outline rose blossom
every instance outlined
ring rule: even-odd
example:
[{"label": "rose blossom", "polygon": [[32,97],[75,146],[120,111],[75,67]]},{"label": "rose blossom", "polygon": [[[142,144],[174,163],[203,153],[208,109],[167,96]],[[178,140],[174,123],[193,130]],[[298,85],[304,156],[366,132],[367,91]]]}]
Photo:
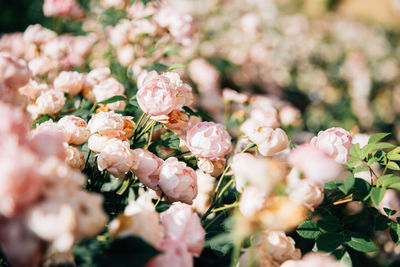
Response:
[{"label": "rose blossom", "polygon": [[261,155],[266,156],[271,156],[287,148],[289,144],[288,138],[286,134],[282,129],[278,128],[274,130],[274,129],[266,127],[259,127],[253,132],[249,135],[249,139],[256,144],[259,151]]},{"label": "rose blossom", "polygon": [[[5,52],[0,52],[0,81],[8,88],[15,90],[23,86],[28,83],[31,75],[29,70],[25,61],[21,60],[10,54]],[[0,89],[0,96],[2,95]]]},{"label": "rose blossom", "polygon": [[36,57],[33,59],[29,61],[28,65],[30,70],[34,76],[38,76],[42,75],[43,76],[48,74],[53,71],[55,71],[60,67],[59,62],[59,61],[52,59],[48,57],[40,56],[41,57]]},{"label": "rose blossom", "polygon": [[85,16],[85,12],[84,11],[75,0],[45,0],[43,4],[43,12],[45,16],[52,17],[67,17],[75,19],[79,19],[84,17]]},{"label": "rose blossom", "polygon": [[331,256],[322,254],[320,253],[313,252],[309,252],[300,260],[289,260],[285,262],[280,266],[283,267],[304,267],[315,266],[334,267],[345,267],[346,265],[341,263]]},{"label": "rose blossom", "polygon": [[87,127],[87,123],[82,119],[73,115],[68,115],[60,119],[57,123],[63,130],[65,138],[65,141],[69,144],[79,145],[85,143],[88,139],[90,135],[89,129]]},{"label": "rose blossom", "polygon": [[73,146],[71,146],[65,143],[66,155],[66,163],[71,167],[76,169],[83,170],[85,165],[85,158],[82,152],[77,148]]},{"label": "rose blossom", "polygon": [[257,158],[252,155],[248,153],[239,153],[234,156],[232,160],[231,167],[233,172],[235,176],[236,185],[236,189],[240,192],[248,185],[252,185],[257,187],[261,190],[268,194],[272,191],[276,184],[284,178],[286,174],[286,167],[280,161],[270,158]]},{"label": "rose blossom", "polygon": [[55,156],[61,160],[65,160],[66,152],[63,144],[64,140],[64,133],[54,126],[52,121],[49,121],[48,124],[41,127],[33,132],[32,136],[29,143],[30,148],[39,156],[43,158]]},{"label": "rose blossom", "polygon": [[67,43],[66,43],[64,38],[55,38],[46,43],[42,45],[43,54],[48,57],[58,60],[62,60],[68,53],[68,48]]},{"label": "rose blossom", "polygon": [[208,174],[210,174],[215,177],[219,176],[223,171],[225,166],[226,160],[224,159],[216,160],[212,161],[204,158],[198,158],[197,165],[199,169]]},{"label": "rose blossom", "polygon": [[58,75],[54,81],[54,88],[63,92],[67,93],[71,95],[75,95],[79,93],[82,89],[84,85],[85,80],[84,75],[75,71],[67,72],[68,71],[63,71]]},{"label": "rose blossom", "polygon": [[193,211],[189,205],[177,202],[172,204],[168,210],[160,214],[161,224],[163,225],[165,233],[165,238],[179,241],[185,244],[189,252],[196,257],[200,256],[202,250],[205,237],[205,231],[202,226],[199,216],[195,213]]},{"label": "rose blossom", "polygon": [[245,94],[239,93],[236,91],[228,88],[224,88],[222,94],[224,101],[229,102],[235,102],[241,104],[242,104],[248,101],[249,97]]},{"label": "rose blossom", "polygon": [[212,160],[216,160],[221,159],[231,151],[232,146],[231,141],[231,137],[223,125],[218,123],[210,122],[200,122],[195,125],[188,128],[187,133],[187,145],[190,150],[194,155]]},{"label": "rose blossom", "polygon": [[137,155],[137,162],[133,165],[131,169],[133,172],[139,179],[143,184],[154,190],[159,190],[158,183],[160,170],[160,166],[163,164],[163,160],[147,150],[139,148],[132,151]]},{"label": "rose blossom", "polygon": [[125,209],[124,213],[120,215],[109,224],[109,230],[113,238],[119,238],[130,235],[138,236],[142,238],[154,247],[158,247],[162,239],[163,233],[163,229],[159,219],[159,214],[155,210],[154,204],[150,201],[152,200],[145,195],[141,195],[137,200],[129,202]]},{"label": "rose blossom", "polygon": [[[169,80],[166,78],[161,76],[157,76],[150,81],[145,82],[142,86],[139,86],[139,89],[136,95],[138,103],[143,111],[148,114],[153,116],[166,115],[171,112],[175,108],[177,99],[174,91],[169,85]],[[150,75],[151,73],[147,74]]]},{"label": "rose blossom", "polygon": [[264,207],[267,200],[267,195],[264,190],[261,189],[261,190],[257,187],[253,186],[249,186],[244,189],[240,199],[239,209],[242,214],[246,217],[252,217],[256,212],[260,210]]},{"label": "rose blossom", "polygon": [[102,6],[106,8],[112,8],[112,7],[116,9],[124,9],[125,5],[126,5],[126,1],[124,0],[102,0],[101,3]]},{"label": "rose blossom", "polygon": [[195,171],[191,168],[186,166],[186,163],[178,161],[178,159],[174,157],[170,157],[162,164],[159,170],[160,171],[159,180],[159,186],[169,200],[174,202],[176,201],[180,201],[188,204],[192,204],[194,198],[196,198],[198,190],[197,183],[197,177]]},{"label": "rose blossom", "polygon": [[25,31],[24,30],[24,35],[23,37],[25,42],[29,43],[33,43],[39,45],[47,42],[57,37],[56,33],[46,28],[45,28],[39,24],[34,24],[36,25],[29,25]]},{"label": "rose blossom", "polygon": [[342,178],[342,169],[340,165],[333,159],[323,151],[310,144],[306,144],[298,146],[293,150],[289,156],[288,160],[290,164],[291,164],[304,174],[307,178],[316,183],[321,185],[326,182]]},{"label": "rose blossom", "polygon": [[341,128],[330,128],[324,131],[320,131],[317,136],[312,139],[310,143],[315,146],[325,151],[329,155],[333,157],[335,161],[341,164],[346,164],[349,157],[350,156],[349,151],[352,145],[352,139],[350,133],[345,130]]},{"label": "rose blossom", "polygon": [[[123,85],[114,78],[112,78],[112,77],[102,81],[98,84],[93,87],[93,93],[95,97],[97,102],[101,102],[102,101],[110,98],[117,95],[124,96],[124,92],[125,90]],[[113,103],[107,104],[107,107],[113,110],[122,110],[125,108],[126,102],[124,101],[118,101]]]},{"label": "rose blossom", "polygon": [[209,207],[211,203],[211,197],[214,191],[215,185],[216,187],[215,178],[208,174],[204,173],[200,170],[196,170],[197,179],[198,185],[198,193],[197,197],[193,200],[193,202],[192,206],[198,213],[203,214],[206,212]]},{"label": "rose blossom", "polygon": [[64,106],[66,99],[63,93],[63,92],[56,90],[52,89],[45,91],[41,92],[40,96],[36,99],[35,104],[32,104],[28,106],[28,110],[32,115],[35,118],[40,115],[43,114],[55,114],[62,110]]},{"label": "rose blossom", "polygon": [[119,48],[118,47],[117,53],[118,61],[124,66],[128,66],[133,63],[133,62],[135,58],[135,50],[134,46],[130,44],[127,44],[123,46]]},{"label": "rose blossom", "polygon": [[294,167],[288,175],[288,183],[287,192],[289,196],[289,199],[295,203],[301,203],[309,209],[317,207],[323,200],[324,196],[324,191],[322,186],[306,179],[300,179],[300,172]]},{"label": "rose blossom", "polygon": [[92,87],[109,78],[111,73],[111,70],[107,67],[103,67],[105,68],[96,68],[91,70],[86,76],[86,82]]},{"label": "rose blossom", "polygon": [[166,266],[166,262],[169,266],[180,267],[189,267],[193,266],[193,258],[191,254],[187,250],[185,244],[175,240],[166,240],[161,242],[159,248],[162,252],[162,254],[155,256],[150,262],[145,265],[145,267],[162,267]]},{"label": "rose blossom", "polygon": [[100,133],[105,130],[121,130],[121,132],[124,128],[124,123],[123,116],[120,114],[116,113],[113,111],[105,112],[101,111],[98,113],[93,115],[88,124],[88,127],[91,133],[92,134],[96,133]]},{"label": "rose blossom", "polygon": [[279,117],[281,124],[286,125],[295,125],[301,120],[301,116],[300,111],[296,108],[290,105],[285,105],[279,109]]},{"label": "rose blossom", "polygon": [[43,83],[39,83],[36,81],[31,79],[25,86],[21,87],[18,89],[19,93],[23,94],[23,95],[27,96],[32,99],[36,99],[40,94],[43,91],[49,90],[49,88],[47,84]]},{"label": "rose blossom", "polygon": [[123,141],[128,146],[129,146],[129,142],[124,132],[119,130],[103,130],[101,134],[99,133],[94,134],[89,137],[88,142],[88,148],[92,151],[98,153],[99,153],[104,150],[107,144],[110,140],[115,139]]},{"label": "rose blossom", "polygon": [[106,169],[113,175],[116,177],[120,177],[127,173],[130,169],[133,164],[137,161],[137,156],[129,147],[129,143],[116,139],[110,139],[107,143],[103,150],[99,153],[97,160],[99,170],[102,171]]}]

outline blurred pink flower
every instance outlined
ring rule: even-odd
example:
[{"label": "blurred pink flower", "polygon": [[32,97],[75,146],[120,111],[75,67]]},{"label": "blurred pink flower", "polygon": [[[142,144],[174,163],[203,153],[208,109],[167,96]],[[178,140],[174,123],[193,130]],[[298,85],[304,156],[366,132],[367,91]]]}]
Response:
[{"label": "blurred pink flower", "polygon": [[173,202],[180,201],[188,204],[192,204],[194,198],[196,198],[198,191],[197,181],[197,177],[195,171],[191,168],[186,166],[186,163],[179,161],[174,157],[170,157],[162,164],[159,170],[160,173],[159,178],[159,185],[161,189],[168,199]]},{"label": "blurred pink flower", "polygon": [[250,141],[256,144],[259,151],[261,155],[266,156],[271,156],[287,148],[289,144],[288,138],[286,134],[282,129],[278,128],[274,129],[267,127],[259,127],[252,132],[249,136]]},{"label": "blurred pink flower", "polygon": [[54,83],[54,88],[63,92],[67,93],[71,95],[75,95],[79,93],[83,88],[85,81],[84,75],[75,71],[63,71],[55,78]]},{"label": "blurred pink flower", "polygon": [[195,213],[189,205],[177,202],[172,204],[168,210],[160,214],[161,222],[164,228],[165,239],[170,240],[176,240],[185,244],[187,248],[188,252],[197,257],[200,256],[202,250],[205,237],[205,231],[202,226],[199,216]]},{"label": "blurred pink flower", "polygon": [[334,267],[343,267],[347,266],[343,264],[331,256],[322,254],[320,253],[313,252],[309,252],[300,260],[289,260],[285,262],[280,266],[283,267],[304,267],[315,266]]},{"label": "blurred pink flower", "polygon": [[43,4],[43,11],[45,16],[54,17],[66,17],[74,19],[80,19],[84,17],[85,16],[85,12],[75,0],[45,0]]},{"label": "blurred pink flower", "polygon": [[187,250],[186,245],[176,240],[166,240],[162,241],[159,247],[163,253],[153,258],[150,262],[145,265],[145,267],[162,267],[166,266],[166,262],[169,266],[178,267],[193,267],[193,258],[191,254]]},{"label": "blurred pink flower", "polygon": [[243,191],[240,200],[239,209],[243,216],[247,217],[251,217],[258,211],[265,207],[265,205],[267,200],[267,196],[266,191],[255,186],[247,186]]}]

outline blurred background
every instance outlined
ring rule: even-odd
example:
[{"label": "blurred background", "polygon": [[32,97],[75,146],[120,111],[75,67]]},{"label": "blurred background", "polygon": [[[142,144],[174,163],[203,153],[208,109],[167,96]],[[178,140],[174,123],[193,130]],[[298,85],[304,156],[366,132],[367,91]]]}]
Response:
[{"label": "blurred background", "polygon": [[[240,92],[259,93],[270,93],[288,101],[301,110],[304,130],[315,132],[333,126],[340,126],[355,132],[393,132],[395,138],[400,140],[400,51],[399,47],[400,35],[400,0],[186,0],[170,0],[177,8],[194,16],[196,28],[196,41],[189,53],[180,55],[182,61],[188,64],[195,58],[204,58],[218,71],[220,78],[220,88],[228,87]],[[43,0],[1,0],[0,5],[0,33],[24,31],[29,24],[39,23],[60,33],[81,33],[82,22],[74,21],[63,21],[61,28],[59,20],[44,17],[42,10]],[[86,9],[91,4],[89,0],[77,1]]]}]

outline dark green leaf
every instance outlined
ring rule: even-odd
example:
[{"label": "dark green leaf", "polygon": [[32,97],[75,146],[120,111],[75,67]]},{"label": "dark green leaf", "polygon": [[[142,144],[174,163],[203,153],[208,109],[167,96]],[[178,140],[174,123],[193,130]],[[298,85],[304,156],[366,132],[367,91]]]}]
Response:
[{"label": "dark green leaf", "polygon": [[369,183],[364,180],[360,178],[355,178],[355,182],[354,187],[355,191],[354,194],[355,198],[359,200],[363,200],[366,196],[368,196],[371,189],[371,187]]},{"label": "dark green leaf", "polygon": [[387,217],[381,214],[378,214],[375,219],[375,229],[381,231],[387,229],[392,221]]},{"label": "dark green leaf", "polygon": [[320,234],[321,233],[317,224],[317,223],[307,220],[298,227],[296,231],[302,237],[306,239],[313,239],[317,238]]},{"label": "dark green leaf", "polygon": [[232,249],[233,245],[233,238],[231,234],[229,233],[222,233],[210,239],[205,241],[204,247],[209,247],[214,250],[219,252],[223,255],[225,255]]},{"label": "dark green leaf", "polygon": [[154,70],[158,72],[164,72],[168,70],[168,66],[164,65],[165,64],[155,63],[157,64],[144,66],[142,68],[146,70],[150,71]]},{"label": "dark green leaf", "polygon": [[106,26],[110,25],[113,26],[117,25],[120,19],[121,19],[126,16],[127,12],[124,10],[118,10],[114,8],[108,8],[102,13],[101,13],[99,17],[98,16],[100,23],[101,23]]},{"label": "dark green leaf", "polygon": [[350,215],[343,217],[342,222],[345,225],[351,224],[359,221],[363,218],[363,214],[356,214],[354,215]]},{"label": "dark green leaf", "polygon": [[356,250],[362,252],[371,252],[376,251],[379,249],[378,248],[375,244],[370,238],[366,237],[361,234],[357,233],[351,233],[349,239],[346,243],[347,245]]},{"label": "dark green leaf", "polygon": [[341,245],[344,241],[343,235],[340,233],[324,233],[319,236],[316,241],[316,246],[318,250],[320,250],[330,252],[334,251],[337,247]]},{"label": "dark green leaf", "polygon": [[317,222],[317,223],[319,227],[325,231],[330,232],[335,232],[339,231],[342,227],[340,221],[337,217],[333,216],[327,216]]},{"label": "dark green leaf", "polygon": [[385,212],[388,216],[390,216],[394,215],[397,211],[396,210],[392,210],[387,208],[383,208]]},{"label": "dark green leaf", "polygon": [[108,104],[120,101],[127,101],[127,98],[125,96],[119,95],[115,95],[117,96],[112,96],[112,97],[102,101],[96,103],[99,104]]},{"label": "dark green leaf", "polygon": [[377,207],[378,207],[384,196],[386,191],[386,189],[384,188],[373,187],[370,192],[370,197],[373,204]]},{"label": "dark green leaf", "polygon": [[396,245],[399,243],[399,238],[400,228],[398,223],[392,222],[390,225],[389,233],[391,237],[391,238]]}]

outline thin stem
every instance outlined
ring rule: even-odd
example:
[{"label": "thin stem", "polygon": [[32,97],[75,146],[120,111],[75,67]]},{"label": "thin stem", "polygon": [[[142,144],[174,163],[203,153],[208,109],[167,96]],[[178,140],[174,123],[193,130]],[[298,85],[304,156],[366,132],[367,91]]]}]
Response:
[{"label": "thin stem", "polygon": [[90,113],[92,113],[96,110],[97,104],[98,106],[97,102],[95,102],[90,110]]},{"label": "thin stem", "polygon": [[123,195],[130,186],[133,180],[132,178],[131,180],[131,176],[128,176],[128,179],[124,180],[124,181],[121,187],[120,188],[117,192],[118,195]]},{"label": "thin stem", "polygon": [[223,194],[230,186],[233,182],[234,180],[235,179],[231,179],[223,188],[219,194],[218,193],[218,198],[220,198]]},{"label": "thin stem", "polygon": [[213,218],[204,228],[206,230],[213,224],[222,216],[224,215],[226,211],[224,211],[222,212]]},{"label": "thin stem", "polygon": [[388,166],[391,161],[389,158],[388,161],[383,171],[382,176],[384,176],[387,170]]},{"label": "thin stem", "polygon": [[149,149],[148,148],[150,145],[152,141],[152,138],[154,131],[155,124],[154,123],[151,127],[151,129],[148,141],[145,147],[145,149]]},{"label": "thin stem", "polygon": [[136,141],[140,139],[140,137],[142,137],[152,126],[156,124],[156,121],[153,121],[145,127],[142,132],[138,135],[134,141]]},{"label": "thin stem", "polygon": [[87,168],[88,162],[91,155],[91,152],[93,151],[89,150],[86,160],[84,168],[84,170]]},{"label": "thin stem", "polygon": [[155,205],[155,209],[157,207],[164,195],[164,194],[163,192],[157,201]]},{"label": "thin stem", "polygon": [[234,208],[239,206],[239,203],[238,202],[234,202],[234,203],[226,205],[222,207],[218,208],[212,210],[213,213],[223,211],[229,209]]}]

